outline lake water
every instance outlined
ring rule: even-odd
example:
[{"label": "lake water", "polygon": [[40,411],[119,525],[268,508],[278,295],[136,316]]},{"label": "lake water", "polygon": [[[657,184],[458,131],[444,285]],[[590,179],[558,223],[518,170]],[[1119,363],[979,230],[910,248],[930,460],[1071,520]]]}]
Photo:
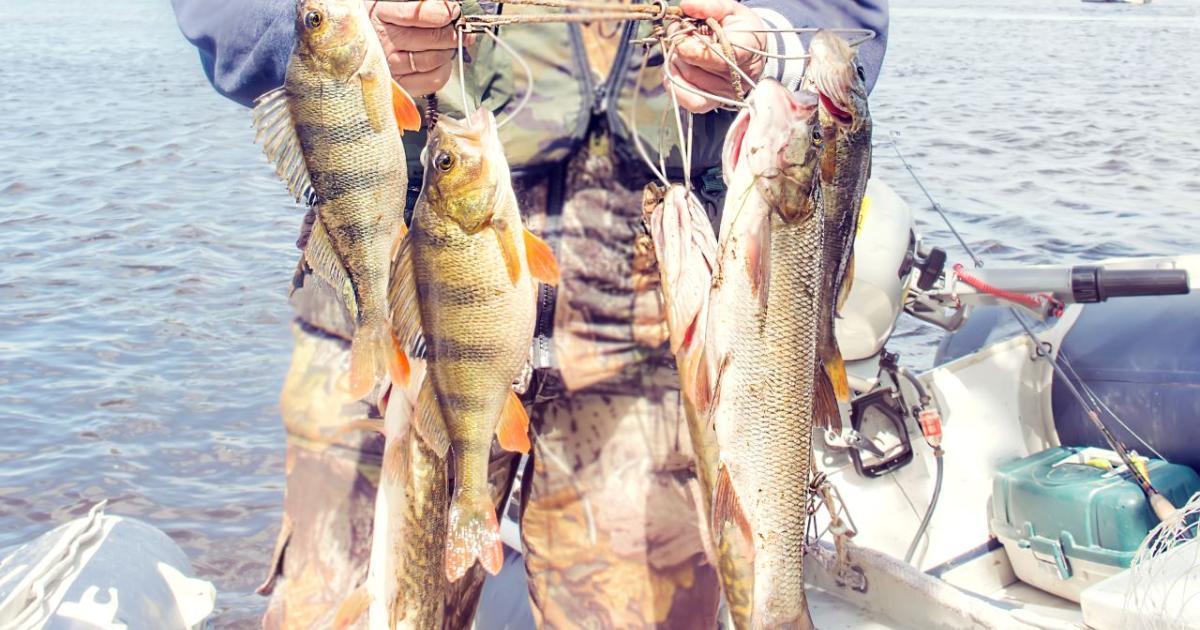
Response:
[{"label": "lake water", "polygon": [[[278,523],[283,486],[283,437],[276,400],[290,357],[287,292],[297,253],[293,244],[301,216],[253,143],[248,111],[217,96],[204,79],[194,50],[179,35],[167,2],[8,0],[0,35],[0,276],[0,550],[24,542],[108,498],[109,512],[142,518],[162,528],[184,547],[201,575],[217,583],[220,627],[254,626],[266,602],[251,592],[264,575]],[[877,125],[876,171],[915,208],[925,240],[950,250],[953,260],[967,260],[884,142],[893,131],[910,162],[977,252],[991,263],[1072,263],[1109,257],[1200,251],[1200,66],[1194,43],[1200,36],[1200,3],[1166,0],[1142,7],[1051,0],[993,3],[918,0],[894,3],[888,59],[871,102]],[[927,327],[905,323],[893,345],[911,366],[927,367],[938,335]]]}]

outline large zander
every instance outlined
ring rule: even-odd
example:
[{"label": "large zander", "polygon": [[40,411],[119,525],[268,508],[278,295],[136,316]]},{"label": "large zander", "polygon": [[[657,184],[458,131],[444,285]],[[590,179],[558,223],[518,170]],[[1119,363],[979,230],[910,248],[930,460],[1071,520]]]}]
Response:
[{"label": "large zander", "polygon": [[392,80],[380,42],[371,24],[364,3],[359,0],[301,0],[297,3],[296,26],[297,43],[289,61],[283,86],[259,97],[253,114],[259,141],[296,199],[314,203],[316,219],[305,249],[305,259],[314,272],[339,292],[354,321],[348,389],[355,398],[365,397],[389,370],[394,381],[406,381],[407,361],[392,337],[388,324],[387,289],[391,252],[404,229],[403,216],[407,191],[407,171],[401,131],[419,129],[421,117],[411,98]]},{"label": "large zander", "polygon": [[801,100],[772,79],[761,81],[726,136],[723,161],[728,189],[722,217],[717,267],[710,296],[700,393],[709,397],[703,405],[715,425],[720,453],[713,507],[713,529],[720,548],[722,581],[735,625],[740,628],[811,628],[804,590],[803,564],[816,381],[816,348],[822,311],[832,307],[820,301],[822,220],[817,190],[816,169],[821,149],[815,102]]},{"label": "large zander", "polygon": [[866,188],[871,170],[872,148],[872,124],[868,106],[865,72],[853,48],[841,37],[830,31],[818,31],[808,48],[810,57],[804,79],[805,89],[817,95],[819,102],[819,119],[825,146],[820,165],[821,194],[825,217],[823,294],[826,300],[836,300],[836,309],[823,312],[819,355],[839,400],[848,403],[849,391],[843,360],[834,333],[834,320],[844,304],[851,285],[854,267],[853,247]]},{"label": "large zander", "polygon": [[478,559],[491,574],[498,573],[502,560],[498,523],[488,486],[487,469],[493,433],[504,449],[525,452],[529,449],[528,418],[512,387],[529,354],[534,329],[536,280],[552,284],[558,282],[559,270],[549,247],[523,227],[493,113],[481,108],[465,122],[442,118],[432,130],[424,154],[425,179],[408,234],[401,242],[393,271],[391,295],[399,336],[406,344],[422,333],[427,352],[427,375],[418,395],[414,426],[435,455],[442,457],[453,447],[455,488],[449,515],[444,568],[450,581],[458,580]]}]

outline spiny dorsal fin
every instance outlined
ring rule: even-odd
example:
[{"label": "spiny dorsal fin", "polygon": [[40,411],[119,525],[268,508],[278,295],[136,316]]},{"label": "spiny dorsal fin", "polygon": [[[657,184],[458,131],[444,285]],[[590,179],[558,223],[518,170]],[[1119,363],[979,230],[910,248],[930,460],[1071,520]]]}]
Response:
[{"label": "spiny dorsal fin", "polygon": [[439,405],[433,386],[431,376],[427,374],[420,391],[414,416],[414,425],[417,432],[428,447],[440,458],[445,457],[450,447],[450,441],[446,424]]},{"label": "spiny dorsal fin", "polygon": [[305,259],[316,275],[330,285],[342,298],[352,318],[357,320],[358,306],[348,273],[342,263],[317,212],[318,217],[312,227],[304,253]]},{"label": "spiny dorsal fin", "polygon": [[266,93],[256,99],[253,114],[253,125],[257,129],[256,142],[262,144],[264,152],[275,167],[277,175],[286,182],[289,191],[297,202],[304,201],[311,203],[316,200],[309,173],[289,107],[286,89],[282,87]]},{"label": "spiny dorsal fin", "polygon": [[417,352],[413,349],[421,332],[421,328],[415,278],[413,272],[411,254],[411,231],[400,239],[392,264],[388,296],[392,330],[402,350],[408,352],[413,356],[417,356]]}]

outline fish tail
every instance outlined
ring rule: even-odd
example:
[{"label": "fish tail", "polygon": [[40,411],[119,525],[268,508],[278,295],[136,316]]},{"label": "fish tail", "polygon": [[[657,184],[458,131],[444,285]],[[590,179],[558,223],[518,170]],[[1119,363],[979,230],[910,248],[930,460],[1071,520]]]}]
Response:
[{"label": "fish tail", "polygon": [[829,429],[839,433],[842,429],[841,413],[834,390],[834,385],[819,362],[814,371],[813,418],[814,427],[822,429]]},{"label": "fish tail", "polygon": [[850,391],[847,374],[844,361],[840,352],[835,345],[835,349],[828,358],[825,359],[824,364],[825,370],[832,385],[836,399],[840,402],[848,402],[850,398]]},{"label": "fish tail", "polygon": [[450,509],[445,554],[445,569],[448,580],[453,583],[466,574],[477,558],[488,574],[495,575],[500,571],[503,560],[499,526],[494,507],[487,493],[460,488],[456,492]]},{"label": "fish tail", "polygon": [[392,380],[402,386],[407,384],[410,368],[407,358],[384,321],[366,323],[360,326],[352,339],[349,380],[349,393],[356,399],[361,399],[371,392],[380,378],[386,373],[391,375]]}]

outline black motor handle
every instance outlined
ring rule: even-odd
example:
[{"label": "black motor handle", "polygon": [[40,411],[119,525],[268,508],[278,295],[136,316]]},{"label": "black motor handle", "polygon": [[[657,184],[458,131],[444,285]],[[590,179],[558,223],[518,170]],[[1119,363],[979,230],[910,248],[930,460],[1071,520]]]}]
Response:
[{"label": "black motor handle", "polygon": [[1071,269],[1071,284],[1074,301],[1078,303],[1090,303],[1101,302],[1113,297],[1125,297],[1175,295],[1189,294],[1189,278],[1186,270],[1176,269],[1133,270],[1111,269],[1095,266],[1078,266]]}]

